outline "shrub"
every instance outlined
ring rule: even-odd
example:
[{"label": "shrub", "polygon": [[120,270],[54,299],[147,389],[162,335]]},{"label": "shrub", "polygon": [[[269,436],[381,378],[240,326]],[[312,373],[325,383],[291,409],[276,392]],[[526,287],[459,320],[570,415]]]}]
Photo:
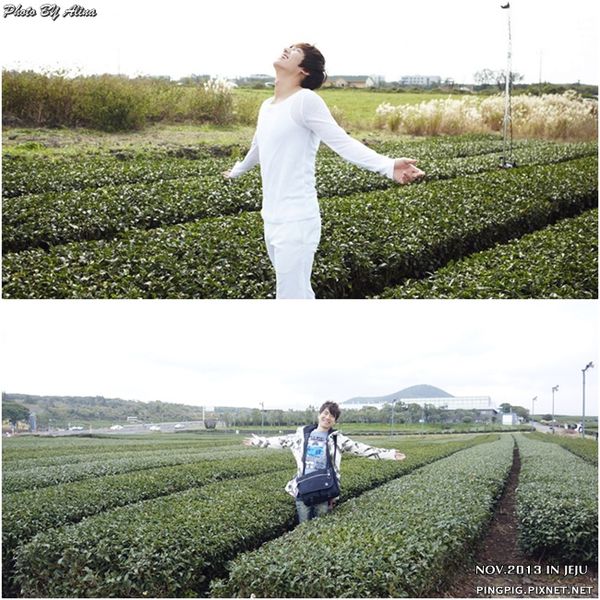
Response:
[{"label": "shrub", "polygon": [[440,590],[453,571],[462,567],[492,516],[494,505],[502,490],[512,463],[514,442],[511,436],[505,436],[501,440],[462,451],[348,502],[330,515],[304,524],[289,534],[262,546],[259,550],[239,556],[231,562],[229,578],[211,585],[211,595],[221,597],[354,597],[430,597]]},{"label": "shrub", "polygon": [[517,516],[519,524],[519,545],[525,554],[548,560],[563,561],[568,564],[596,563],[598,559],[598,473],[597,468],[557,445],[538,441],[519,434],[517,441],[522,462],[517,491]]},{"label": "shrub", "polygon": [[[597,204],[597,158],[589,157],[552,166],[535,166],[478,175],[333,199],[323,202],[323,236],[312,276],[318,297],[334,298],[359,297],[375,294],[410,277],[418,278],[437,269],[449,261],[544,227],[558,219],[574,215]],[[155,297],[254,298],[269,297],[273,289],[273,272],[263,247],[262,223],[257,213],[229,216],[149,231],[130,231],[109,242],[74,243],[53,248],[48,252],[33,250],[3,256],[3,297]]]},{"label": "shrub", "polygon": [[551,443],[555,443],[565,448],[574,454],[597,466],[598,464],[598,442],[591,439],[585,439],[578,437],[568,437],[560,435],[555,435],[551,436],[546,434],[537,432],[525,436],[538,441]]},{"label": "shrub", "polygon": [[594,208],[577,217],[563,220],[544,229],[510,242],[450,263],[425,279],[416,281],[410,280],[398,287],[387,290],[382,294],[382,298],[543,298],[596,298],[598,289],[598,211]]},{"label": "shrub", "polygon": [[[24,595],[65,597],[69,596],[126,597],[147,595],[151,597],[196,595],[206,590],[209,578],[224,574],[226,562],[240,551],[254,548],[291,527],[294,520],[294,502],[282,488],[293,472],[291,453],[274,451],[264,455],[262,473],[255,463],[253,476],[246,477],[245,461],[240,456],[237,480],[210,484],[205,472],[199,489],[191,489],[199,466],[191,468],[189,477],[182,468],[152,472],[145,478],[140,474],[128,485],[123,478],[103,478],[63,487],[61,495],[80,508],[67,520],[60,515],[70,512],[58,505],[59,494],[42,491],[51,502],[45,502],[43,497],[36,501],[31,512],[21,503],[23,514],[18,518],[16,501],[12,506],[11,516],[5,515],[7,522],[17,521],[19,525],[11,526],[9,549],[14,554],[16,544],[32,540],[17,550],[16,571],[11,568],[10,555],[5,560],[5,574],[14,575]],[[342,478],[343,498],[350,497],[435,460],[472,445],[485,443],[496,436],[478,436],[471,439],[410,449],[410,457],[404,462],[351,459],[344,463]],[[41,533],[31,540],[32,535],[63,523],[79,520],[86,515],[92,515],[77,524]],[[184,480],[187,491],[172,493],[179,488],[164,482]],[[284,460],[291,465],[285,470],[272,470]],[[100,514],[96,513],[124,504],[128,505]],[[25,532],[24,539],[18,540],[19,532]],[[141,498],[156,498],[138,503]],[[87,498],[84,493],[86,486],[90,491]],[[99,497],[102,489],[107,500]],[[79,491],[71,497],[69,490]]]}]

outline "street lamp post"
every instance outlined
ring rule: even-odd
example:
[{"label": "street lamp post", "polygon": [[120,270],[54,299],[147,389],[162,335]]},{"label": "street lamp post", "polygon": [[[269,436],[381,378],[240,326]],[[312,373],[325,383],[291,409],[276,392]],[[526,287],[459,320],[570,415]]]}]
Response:
[{"label": "street lamp post", "polygon": [[558,391],[559,387],[559,385],[557,385],[552,387],[552,433],[555,433],[554,422],[555,418],[554,403],[554,397],[555,391]]},{"label": "street lamp post", "polygon": [[582,437],[585,437],[585,376],[587,369],[591,368],[594,366],[591,360],[582,371],[583,384],[582,387],[583,402],[582,409],[582,429],[581,433]]},{"label": "street lamp post", "polygon": [[531,419],[530,419],[533,424],[534,418],[534,404],[537,399],[537,395],[536,397],[533,397],[531,401],[532,402]]},{"label": "street lamp post", "polygon": [[395,405],[397,401],[397,399],[394,399],[390,402],[392,403],[392,407],[391,426],[391,436],[393,436],[394,432],[394,421]]},{"label": "street lamp post", "polygon": [[264,434],[264,402],[260,402],[261,408],[261,434]]}]

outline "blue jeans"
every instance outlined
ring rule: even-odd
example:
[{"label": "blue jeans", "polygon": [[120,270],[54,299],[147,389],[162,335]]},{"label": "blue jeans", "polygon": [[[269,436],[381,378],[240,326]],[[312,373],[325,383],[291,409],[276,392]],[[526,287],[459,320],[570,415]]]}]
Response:
[{"label": "blue jeans", "polygon": [[332,506],[328,501],[311,506],[307,506],[303,501],[296,499],[296,506],[299,522],[301,523],[326,514],[332,510]]}]

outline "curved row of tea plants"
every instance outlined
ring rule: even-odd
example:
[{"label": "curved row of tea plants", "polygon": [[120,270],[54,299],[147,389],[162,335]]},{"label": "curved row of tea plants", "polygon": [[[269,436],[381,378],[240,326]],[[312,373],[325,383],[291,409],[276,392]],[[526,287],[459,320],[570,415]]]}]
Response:
[{"label": "curved row of tea plants", "polygon": [[[5,200],[3,204],[3,252],[13,252],[36,247],[45,248],[74,241],[110,239],[125,231],[133,229],[147,229],[260,209],[262,192],[259,174],[257,169],[239,179],[227,182],[219,176],[161,180],[125,185],[114,185],[84,190],[28,196]],[[359,169],[328,152],[319,156],[317,171],[317,190],[320,197],[340,196],[391,188],[393,185],[390,180],[373,173]],[[497,156],[489,154],[475,157],[425,160],[420,163],[427,173],[427,180],[446,179],[493,170],[498,166]],[[574,144],[570,145],[553,145],[534,150],[526,147],[518,151],[520,165],[549,164],[593,154],[593,145]]]},{"label": "curved row of tea plants", "polygon": [[69,458],[83,455],[90,456],[102,453],[121,453],[125,450],[134,452],[159,451],[167,449],[195,449],[231,446],[240,444],[228,438],[205,436],[193,434],[178,434],[174,440],[171,436],[155,435],[146,435],[142,437],[137,434],[129,437],[111,434],[105,436],[75,435],[69,436],[12,438],[3,443],[2,452],[3,462],[11,464],[24,460],[33,460],[53,457],[60,458],[67,463]]},{"label": "curved row of tea plants", "polygon": [[[176,596],[199,592],[206,588],[208,577],[224,572],[225,562],[242,550],[252,548],[292,527],[295,510],[293,501],[283,490],[284,483],[294,474],[294,468],[207,486],[132,505],[133,496],[129,497],[128,506],[87,518],[79,524],[39,534],[32,542],[18,549],[16,573],[24,595],[59,596]],[[459,441],[412,448],[405,462],[355,459],[343,463],[342,496],[347,498],[436,460],[475,444],[482,444],[497,437],[492,435]],[[47,520],[42,523],[30,523],[30,530],[42,532],[53,525]],[[265,464],[270,464],[274,456],[265,457]],[[279,453],[291,460],[291,454]],[[40,502],[38,510],[46,510]]]},{"label": "curved row of tea plants", "polygon": [[[175,450],[191,450],[204,451],[217,449],[222,450],[239,448],[239,442],[228,439],[207,439],[200,436],[183,438],[174,440],[168,437],[149,439],[135,439],[113,436],[105,438],[81,438],[74,436],[70,438],[59,437],[51,438],[32,437],[34,445],[2,445],[2,469],[8,470],[25,468],[72,464],[88,461],[109,459],[117,455],[121,457],[147,454],[149,456]],[[23,440],[12,438],[11,442]],[[47,443],[50,441],[59,443]]]},{"label": "curved row of tea plants", "polygon": [[125,156],[120,159],[121,153],[105,154],[82,154],[78,156],[57,157],[12,155],[6,151],[3,156],[3,180],[2,193],[3,199],[14,198],[31,194],[47,194],[133,183],[152,182],[202,175],[218,175],[231,160],[204,156],[196,160],[174,157],[161,152],[151,154],[125,151]]},{"label": "curved row of tea plants", "polygon": [[[149,182],[200,175],[218,175],[246,152],[247,148],[234,147],[210,147],[199,146],[169,150],[153,149],[135,150],[131,149],[111,150],[107,153],[94,152],[82,153],[75,156],[53,156],[47,152],[38,155],[30,154],[25,155],[6,150],[3,155],[3,198],[102,187],[108,185]],[[490,154],[494,154],[497,159],[493,166],[497,166],[502,148],[502,140],[497,136],[454,136],[414,140],[382,141],[376,138],[362,140],[377,151],[389,156],[413,156],[421,161],[434,161]],[[534,141],[518,140],[514,145],[517,160],[531,162],[537,154],[537,162],[546,160],[550,149],[555,160],[559,160],[562,152],[563,159],[595,153],[593,144],[559,144],[538,140]],[[319,154],[319,162],[328,155],[327,151]]]},{"label": "curved row of tea plants", "polygon": [[63,461],[58,464],[27,467],[21,465],[16,468],[3,469],[2,478],[2,487],[3,493],[11,493],[28,489],[35,489],[93,478],[167,466],[183,465],[203,461],[219,461],[228,459],[243,453],[244,449],[239,446],[227,449],[212,449],[203,448],[195,450],[185,451],[173,449],[156,452],[111,455],[100,460],[94,457],[77,462]]},{"label": "curved row of tea plants", "polygon": [[158,468],[137,472],[93,478],[85,481],[2,495],[2,542],[3,586],[8,588],[12,586],[11,579],[14,572],[14,558],[17,548],[41,532],[67,524],[76,523],[87,517],[120,507],[206,485],[217,481],[238,478],[293,467],[293,459],[289,453],[259,450],[250,451],[246,448],[246,455],[229,459],[209,460],[192,464]]},{"label": "curved row of tea plants", "polygon": [[[210,156],[211,149],[199,146],[195,148],[183,148],[169,151],[157,150],[111,150],[108,154],[88,152],[74,156],[51,156],[46,152],[36,155],[6,151],[3,155],[3,199],[28,194],[38,194],[95,188],[117,184],[149,182],[205,174],[219,174],[245,153],[247,148],[219,148],[220,158]],[[384,142],[377,140],[363,140],[379,152],[393,156],[414,156],[421,159],[450,158],[498,152],[502,150],[502,142],[495,137],[469,137],[437,138],[416,141]],[[527,142],[527,147],[544,147],[549,144],[542,142]]]},{"label": "curved row of tea plants", "polygon": [[597,466],[598,464],[598,442],[591,439],[572,436],[554,435],[549,435],[544,433],[536,432],[525,436],[538,441],[541,441],[557,444],[570,451],[574,454]]},{"label": "curved row of tea plants", "polygon": [[253,552],[237,557],[230,565],[229,579],[211,585],[211,595],[225,597],[363,597],[430,597],[440,590],[451,573],[461,567],[491,518],[496,500],[501,493],[512,464],[514,443],[511,436],[504,436],[501,440],[466,450],[377,489],[347,503],[333,514],[309,523]]},{"label": "curved row of tea plants", "polygon": [[[438,269],[449,261],[544,227],[558,219],[577,214],[597,204],[597,157],[587,157],[550,166],[538,166],[507,170],[329,200],[323,202],[323,233],[313,272],[313,287],[320,298],[366,297],[409,278],[419,278]],[[128,232],[118,239],[107,242],[74,243],[53,248],[48,252],[34,250],[5,255],[3,262],[3,293],[5,298],[130,297],[167,298],[263,298],[273,296],[274,275],[264,248],[262,225],[259,214],[247,213],[233,217],[225,217],[149,231]]]},{"label": "curved row of tea plants", "polygon": [[556,444],[539,441],[517,434],[517,441],[521,458],[521,468],[516,498],[519,533],[519,545],[525,554],[571,564],[595,563],[598,559],[598,468],[592,465]]},{"label": "curved row of tea plants", "polygon": [[451,263],[437,271],[427,279],[416,281],[408,281],[401,286],[385,291],[381,298],[592,298],[596,298],[598,294],[598,209],[592,209],[579,216],[561,221],[544,229],[510,242]]}]

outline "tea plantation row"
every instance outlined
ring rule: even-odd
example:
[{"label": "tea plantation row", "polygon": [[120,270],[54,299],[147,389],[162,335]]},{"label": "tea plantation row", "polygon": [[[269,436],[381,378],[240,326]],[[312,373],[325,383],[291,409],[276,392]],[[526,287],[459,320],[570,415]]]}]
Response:
[{"label": "tea plantation row", "polygon": [[[347,503],[335,513],[308,526],[302,526],[255,551],[240,555],[230,563],[228,577],[211,584],[211,595],[225,597],[246,597],[252,594],[261,597],[429,597],[443,593],[447,581],[468,565],[470,556],[488,523],[512,463],[513,443],[508,435],[499,441],[464,451],[379,488]],[[522,464],[517,491],[517,511],[519,526],[519,545],[526,555],[556,561],[560,564],[595,564],[598,557],[597,469],[560,447],[516,434]]]},{"label": "tea plantation row", "polygon": [[532,433],[525,436],[532,439],[554,443],[563,447],[590,463],[598,466],[598,442],[588,438],[585,439],[577,437],[558,435],[549,436],[541,433]]},{"label": "tea plantation row", "polygon": [[[3,155],[3,198],[10,198],[24,195],[79,190],[131,183],[146,183],[202,175],[218,175],[247,150],[238,148],[207,148],[199,145],[197,148],[182,148],[175,150],[123,150],[104,153],[85,153],[74,156],[51,156],[46,153],[39,155],[27,155],[6,150]],[[378,140],[363,140],[370,146],[381,153],[391,156],[413,156],[421,160],[448,159],[492,153],[499,154],[502,150],[502,141],[492,136],[458,136],[450,138],[434,138],[423,140],[392,142],[382,142]],[[543,151],[548,148],[564,146],[542,141],[531,142],[516,141],[515,150],[527,149],[528,152]],[[581,149],[582,155],[589,152],[590,144],[567,144],[564,149]]]},{"label": "tea plantation row", "polygon": [[519,542],[522,549],[528,554],[568,564],[598,563],[598,468],[557,445],[519,435],[517,439],[521,458],[521,469],[517,494],[517,515],[519,523]]},{"label": "tea plantation row", "polygon": [[598,209],[592,209],[577,217],[562,220],[556,224],[518,239],[449,264],[425,279],[407,282],[401,286],[386,290],[380,298],[587,298],[596,298],[598,291]]},{"label": "tea plantation row", "polygon": [[[200,166],[202,175],[137,182],[126,185],[106,185],[102,187],[59,193],[50,193],[6,199],[3,203],[3,252],[13,252],[36,247],[48,248],[73,241],[111,239],[125,231],[136,229],[148,229],[260,209],[262,193],[258,169],[237,180],[226,181],[219,175],[207,176]],[[317,171],[317,188],[319,197],[341,196],[389,188],[395,186],[390,180],[357,168],[329,153],[320,153]],[[427,180],[446,179],[494,170],[499,162],[495,154],[453,159],[439,158],[421,161],[420,165],[427,173]],[[515,151],[520,165],[551,164],[597,153],[593,144],[547,145],[540,147],[533,145]]]},{"label": "tea plantation row", "polygon": [[130,472],[166,466],[171,466],[195,463],[201,461],[223,461],[244,453],[245,449],[239,447],[224,449],[171,450],[158,452],[111,456],[99,461],[94,457],[85,461],[81,461],[50,465],[25,468],[21,465],[14,468],[4,468],[2,475],[3,483],[2,490],[6,493],[39,488],[96,477]]},{"label": "tea plantation row", "polygon": [[[241,468],[235,481],[215,483],[184,474],[193,466],[170,468],[176,479],[186,480],[178,494],[175,487],[159,489],[168,469],[150,479],[150,487],[155,489],[153,500],[138,501],[151,496],[139,492],[144,485],[142,473],[128,485],[123,478],[120,486],[115,484],[115,478],[106,477],[33,492],[9,495],[3,518],[5,523],[20,522],[18,527],[12,526],[2,546],[11,548],[3,558],[9,586],[17,583],[25,596],[169,596],[188,595],[206,591],[209,577],[225,573],[225,562],[241,551],[253,548],[290,528],[294,520],[294,503],[282,488],[294,471],[290,454],[275,452],[263,460],[263,465],[270,465],[271,472],[261,475],[259,468],[248,478]],[[479,436],[468,440],[438,444],[414,445],[405,461],[370,461],[358,459],[346,461],[342,478],[343,498],[348,498],[467,447],[489,441],[497,436]],[[61,519],[60,496],[71,499],[71,522],[88,517],[78,524],[33,535],[69,521]],[[24,494],[28,494],[34,510],[28,514]],[[107,500],[94,508],[102,488]],[[284,459],[290,461],[285,471],[277,461]],[[52,500],[52,490],[62,489]],[[79,503],[83,509],[78,513],[73,509]],[[19,517],[19,505],[24,513]],[[16,553],[16,568],[12,566]],[[87,485],[90,493],[83,493]]]},{"label": "tea plantation row", "polygon": [[122,506],[208,484],[216,481],[236,478],[293,467],[291,455],[272,451],[265,454],[257,450],[246,455],[215,461],[205,461],[192,464],[158,468],[141,471],[94,478],[79,482],[58,485],[3,495],[2,504],[3,510],[2,544],[4,585],[11,587],[9,582],[13,572],[14,553],[18,547],[40,532],[69,523],[75,523],[89,516]]},{"label": "tea plantation row", "polygon": [[[544,227],[562,218],[572,216],[597,205],[597,157],[588,157],[553,165],[533,166],[487,173],[403,188],[397,188],[323,201],[323,233],[313,272],[313,287],[320,298],[359,298],[378,293],[409,278],[422,278],[450,261]],[[211,219],[149,231],[131,231],[110,242],[73,243],[53,248],[49,251],[33,250],[4,256],[3,291],[6,298],[119,297],[177,298],[263,298],[272,296],[274,285],[272,269],[263,247],[262,226],[258,213]]]},{"label": "tea plantation row", "polygon": [[228,579],[213,584],[210,595],[225,597],[352,597],[431,597],[441,590],[454,571],[462,567],[492,516],[495,503],[502,491],[512,465],[514,443],[511,436],[503,436],[501,440],[463,451],[352,500],[329,516],[302,526],[253,552],[239,556],[231,564]]}]

